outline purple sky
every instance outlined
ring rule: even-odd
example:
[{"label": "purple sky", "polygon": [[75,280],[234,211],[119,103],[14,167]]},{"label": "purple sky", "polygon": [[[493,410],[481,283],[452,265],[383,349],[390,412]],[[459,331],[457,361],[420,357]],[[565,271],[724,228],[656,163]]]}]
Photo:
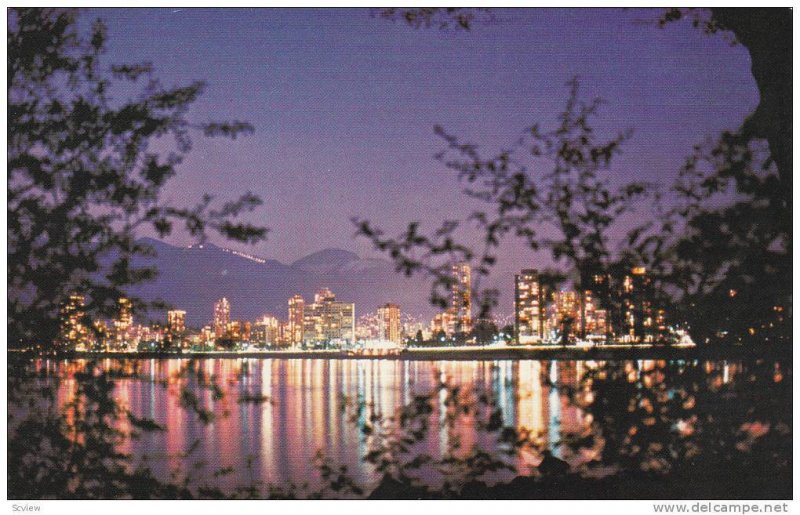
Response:
[{"label": "purple sky", "polygon": [[[196,139],[194,149],[166,190],[166,197],[179,204],[190,204],[207,191],[228,198],[250,189],[266,201],[251,219],[272,228],[268,240],[246,251],[287,262],[327,247],[345,248],[366,256],[376,255],[364,239],[354,240],[350,216],[362,216],[397,232],[410,220],[421,220],[429,229],[445,218],[456,218],[470,211],[453,175],[431,157],[444,147],[431,131],[435,123],[491,152],[512,142],[522,129],[535,123],[551,124],[568,95],[564,82],[577,74],[585,97],[599,96],[607,100],[597,126],[613,130],[633,128],[635,132],[614,169],[623,178],[639,177],[669,183],[694,143],[739,125],[759,100],[746,50],[681,23],[659,30],[652,22],[661,11],[606,9],[496,11],[497,23],[477,26],[471,33],[414,28],[372,17],[368,10],[168,9],[93,10],[84,21],[100,15],[108,26],[110,61],[152,61],[165,85],[179,85],[198,78],[208,82],[208,90],[190,111],[195,120],[245,119],[257,129],[253,136],[234,141]],[[519,245],[509,244],[498,268],[502,275],[540,263]],[[167,241],[182,245],[189,241],[177,235]]]}]

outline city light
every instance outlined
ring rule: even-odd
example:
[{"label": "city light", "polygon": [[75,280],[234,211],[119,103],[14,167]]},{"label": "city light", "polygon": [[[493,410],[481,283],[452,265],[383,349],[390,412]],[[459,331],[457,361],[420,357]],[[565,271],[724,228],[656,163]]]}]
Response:
[{"label": "city light", "polygon": [[[473,319],[471,269],[467,262],[452,266],[453,282],[449,307],[433,317],[428,325],[402,312],[399,305],[390,302],[356,319],[355,304],[339,300],[329,288],[319,288],[310,304],[299,293],[288,298],[288,317],[284,321],[269,313],[254,321],[233,319],[231,302],[224,296],[214,303],[211,320],[201,328],[187,327],[187,311],[171,308],[166,314],[166,324],[134,324],[132,301],[121,297],[117,304],[118,316],[111,321],[95,320],[86,326],[85,298],[76,293],[61,308],[61,345],[66,349],[81,352],[301,352],[342,351],[381,355],[401,350],[409,352],[437,346],[452,351],[498,345],[532,350],[568,346],[576,348],[649,346],[655,342],[683,346],[694,345],[685,327],[667,324],[668,313],[655,302],[651,280],[644,267],[638,266],[620,278],[597,273],[592,278],[593,286],[580,293],[573,290],[552,290],[544,287],[537,269],[525,269],[514,276],[514,315],[512,324],[504,317]],[[774,306],[772,310],[780,315],[784,307]],[[750,327],[747,331],[753,336],[758,328]]]}]

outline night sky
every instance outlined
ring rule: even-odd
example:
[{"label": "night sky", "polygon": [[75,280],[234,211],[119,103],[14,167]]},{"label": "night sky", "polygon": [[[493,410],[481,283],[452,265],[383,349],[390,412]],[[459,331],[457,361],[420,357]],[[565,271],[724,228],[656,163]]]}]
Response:
[{"label": "night sky", "polygon": [[[512,143],[526,126],[553,123],[567,96],[566,80],[578,75],[585,98],[599,96],[607,100],[597,124],[601,130],[635,129],[613,171],[622,179],[640,178],[670,183],[692,145],[725,129],[735,129],[759,101],[746,49],[678,22],[660,30],[654,23],[660,10],[538,10],[496,11],[496,23],[477,26],[470,32],[415,29],[371,16],[368,10],[173,9],[91,10],[82,22],[101,16],[109,26],[109,62],[151,61],[165,85],[180,85],[199,78],[208,82],[208,89],[189,114],[196,121],[243,119],[255,125],[255,135],[234,141],[196,139],[193,151],[166,189],[166,198],[178,204],[191,204],[207,191],[228,199],[250,189],[266,201],[250,220],[270,227],[269,239],[246,251],[287,262],[329,246],[375,256],[366,240],[353,238],[352,216],[366,217],[395,233],[413,219],[431,229],[445,218],[463,217],[475,206],[460,194],[455,175],[432,158],[444,145],[433,133],[435,123],[491,152]],[[515,269],[543,264],[518,244],[507,245],[498,268],[498,279],[505,284]],[[177,234],[166,241],[186,245],[190,240]]]}]

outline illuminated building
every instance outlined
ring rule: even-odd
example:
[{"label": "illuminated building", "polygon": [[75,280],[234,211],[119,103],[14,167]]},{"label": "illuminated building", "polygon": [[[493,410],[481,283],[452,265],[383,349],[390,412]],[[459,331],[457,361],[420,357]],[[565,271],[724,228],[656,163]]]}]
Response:
[{"label": "illuminated building", "polygon": [[314,303],[305,307],[303,335],[303,340],[306,345],[329,345],[338,346],[354,343],[355,335],[355,313],[354,304],[336,301],[335,296],[329,289],[324,288],[316,294]]},{"label": "illuminated building", "polygon": [[546,314],[543,289],[540,284],[537,270],[531,269],[525,269],[515,276],[515,330],[518,343],[541,342],[545,336],[545,326]]},{"label": "illuminated building", "polygon": [[250,322],[243,322],[239,320],[233,320],[228,323],[226,328],[225,335],[227,337],[234,341],[239,341],[248,340],[250,336]]},{"label": "illuminated building", "polygon": [[133,323],[132,308],[132,304],[130,300],[124,297],[118,299],[118,317],[114,322],[115,328],[118,333],[126,333]]},{"label": "illuminated building", "polygon": [[78,346],[85,346],[88,341],[88,331],[84,324],[85,310],[85,296],[78,294],[71,294],[67,302],[62,305],[60,312],[60,339],[62,344],[73,349]]},{"label": "illuminated building", "polygon": [[379,313],[372,312],[360,315],[358,318],[356,326],[356,339],[359,341],[376,340],[381,339]]},{"label": "illuminated building", "polygon": [[164,329],[157,324],[153,326],[138,325],[132,326],[128,331],[128,335],[129,339],[128,344],[134,346],[143,345],[149,350],[160,347],[160,345],[164,339]]},{"label": "illuminated building", "polygon": [[128,343],[132,336],[130,333],[133,325],[132,304],[129,299],[123,297],[118,299],[118,317],[113,321],[117,344],[121,346]]},{"label": "illuminated building", "polygon": [[606,336],[608,322],[607,311],[603,309],[599,309],[598,301],[590,290],[584,291],[584,301],[582,313],[579,313],[580,323],[585,336],[590,337]]},{"label": "illuminated building", "polygon": [[624,276],[622,288],[624,323],[624,331],[623,338],[630,342],[646,342],[653,341],[655,337],[656,322],[653,315],[652,302],[651,281],[644,267],[633,267],[630,274]]},{"label": "illuminated building", "polygon": [[452,272],[454,281],[452,287],[451,309],[454,317],[454,332],[468,333],[472,330],[471,293],[471,268],[469,264],[463,262],[452,265]]},{"label": "illuminated building", "polygon": [[658,308],[653,310],[655,315],[654,320],[654,337],[665,336],[669,333],[666,321],[666,310]]},{"label": "illuminated building", "polygon": [[561,335],[565,333],[570,334],[574,334],[574,330],[575,324],[580,322],[580,309],[578,295],[576,291],[556,291],[553,296],[553,303],[551,307],[550,320],[551,327],[558,330]]},{"label": "illuminated building", "polygon": [[430,329],[426,325],[418,321],[414,320],[412,321],[408,321],[402,322],[402,329],[401,331],[404,336],[411,339],[416,340],[419,335],[420,341],[422,341],[430,339],[431,335]]},{"label": "illuminated building", "polygon": [[[597,329],[594,334],[604,334],[607,339],[613,338],[614,333],[614,324],[612,316],[617,310],[611,311],[617,302],[612,302],[612,297],[616,297],[612,293],[612,282],[610,274],[595,274],[592,278],[592,290],[597,306],[604,306],[603,310],[597,310],[596,317],[599,321],[596,323]],[[587,316],[587,323],[589,322]]]},{"label": "illuminated building", "polygon": [[167,312],[167,317],[168,327],[170,331],[175,334],[180,334],[185,332],[185,322],[186,312],[182,310],[171,310]]},{"label": "illuminated building", "polygon": [[[108,325],[105,320],[94,320],[92,324],[93,326],[94,338],[89,342],[90,350],[106,350],[106,345],[110,336]],[[85,345],[80,344],[78,348],[82,347],[85,351]]]},{"label": "illuminated building", "polygon": [[288,346],[292,345],[290,339],[290,327],[288,321],[281,321],[279,325],[279,333],[277,343],[282,346]]},{"label": "illuminated building", "polygon": [[275,346],[280,344],[281,334],[281,325],[277,318],[269,315],[265,315],[260,319],[255,322],[252,332],[252,339],[256,344],[260,345]]},{"label": "illuminated building", "polygon": [[335,295],[328,287],[320,289],[315,295],[314,298],[314,304],[320,304],[324,302],[331,302],[335,301]]},{"label": "illuminated building", "polygon": [[554,293],[552,306],[550,307],[549,324],[551,328],[556,329],[563,334],[564,331],[586,338],[596,340],[606,336],[610,329],[607,309],[599,309],[599,301],[591,290],[585,290],[582,298],[576,291],[560,291]]},{"label": "illuminated building", "polygon": [[242,337],[242,322],[238,320],[231,320],[225,328],[225,336],[236,342],[241,341]]},{"label": "illuminated building", "polygon": [[286,338],[288,342],[291,346],[296,346],[302,344],[304,337],[304,298],[300,295],[295,295],[289,299],[288,304],[289,315],[288,318],[288,334]]},{"label": "illuminated building", "polygon": [[402,343],[402,339],[400,321],[400,308],[397,304],[388,303],[378,309],[379,335],[379,339],[393,342],[398,344]]},{"label": "illuminated building", "polygon": [[214,304],[213,328],[215,337],[219,338],[224,336],[230,322],[230,315],[231,309],[229,301],[224,297]]},{"label": "illuminated building", "polygon": [[448,337],[454,335],[455,317],[450,309],[448,311],[436,314],[432,320],[431,325],[431,329],[432,337],[436,338],[439,337],[440,333],[444,333]]},{"label": "illuminated building", "polygon": [[204,345],[211,342],[215,339],[215,335],[214,331],[212,327],[207,325],[202,328],[201,333],[201,340]]}]

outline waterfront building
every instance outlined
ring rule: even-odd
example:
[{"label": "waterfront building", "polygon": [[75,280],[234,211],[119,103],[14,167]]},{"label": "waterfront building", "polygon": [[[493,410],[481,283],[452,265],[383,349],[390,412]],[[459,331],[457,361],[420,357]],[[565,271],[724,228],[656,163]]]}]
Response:
[{"label": "waterfront building", "polygon": [[213,342],[215,338],[215,332],[213,326],[207,325],[202,328],[201,332],[201,336],[200,338],[203,344],[208,344]]},{"label": "waterfront building", "polygon": [[551,329],[557,331],[562,337],[565,333],[568,335],[575,334],[575,327],[580,321],[580,314],[579,297],[576,291],[565,291],[563,290],[554,292],[553,299],[549,316]]},{"label": "waterfront building", "polygon": [[276,317],[270,315],[266,315],[257,320],[253,326],[252,333],[252,341],[260,346],[279,346],[281,338],[281,324]]},{"label": "waterfront building", "polygon": [[155,344],[158,348],[164,339],[164,329],[158,325],[150,326],[138,324],[130,327],[127,332],[128,336],[126,343],[126,347],[131,348],[137,348],[141,344],[145,344],[149,350],[152,350],[151,344]]},{"label": "waterfront building", "polygon": [[242,341],[247,339],[246,336],[249,336],[248,326],[249,322],[243,322],[239,320],[234,320],[229,322],[226,328],[225,336],[236,342],[237,341]]},{"label": "waterfront building", "polygon": [[355,339],[355,309],[354,304],[337,301],[334,294],[327,288],[322,288],[315,296],[314,303],[306,306],[303,321],[303,342],[307,345],[315,346],[324,345],[341,346],[354,343]]},{"label": "waterfront building", "polygon": [[652,310],[651,283],[645,267],[633,267],[630,273],[623,278],[622,287],[622,293],[624,317],[624,329],[623,338],[627,341],[632,343],[652,341],[654,323]]},{"label": "waterfront building", "polygon": [[534,269],[525,269],[515,276],[515,317],[514,326],[518,344],[541,342],[545,337],[546,314],[544,294],[544,290],[539,281],[538,271]]},{"label": "waterfront building", "polygon": [[455,316],[452,312],[452,310],[448,310],[444,312],[436,314],[433,318],[431,324],[431,338],[439,338],[442,333],[447,337],[452,337],[455,331]]},{"label": "waterfront building", "polygon": [[224,297],[214,304],[213,323],[214,337],[219,338],[225,335],[227,328],[231,321],[230,319],[231,307],[229,301]]},{"label": "waterfront building", "polygon": [[299,345],[303,342],[304,336],[304,300],[302,296],[298,294],[290,298],[288,302],[288,334],[286,338],[289,344],[294,347]]},{"label": "waterfront building", "polygon": [[417,340],[417,336],[420,336],[420,341],[429,340],[431,336],[430,326],[416,320],[402,321],[402,313],[401,315],[401,338],[406,339]]},{"label": "waterfront building", "polygon": [[598,305],[603,306],[605,322],[603,334],[608,338],[613,337],[615,328],[613,315],[616,314],[616,310],[612,311],[617,302],[612,302],[613,292],[611,274],[604,273],[602,274],[595,274],[592,278],[592,291]]},{"label": "waterfront building", "polygon": [[129,336],[129,332],[133,324],[132,303],[129,299],[122,297],[118,299],[118,316],[114,321],[114,325],[117,342],[119,344],[127,340]]},{"label": "waterfront building", "polygon": [[358,317],[356,328],[356,339],[359,341],[376,340],[381,338],[380,333],[380,327],[379,314],[374,312],[363,314]]},{"label": "waterfront building", "polygon": [[452,333],[468,333],[472,330],[471,268],[469,263],[463,262],[452,265],[453,282],[451,293],[451,311],[454,325]]},{"label": "waterfront building", "polygon": [[277,342],[280,346],[284,346],[284,347],[292,345],[290,338],[290,328],[289,321],[280,321],[279,326],[279,333]]},{"label": "waterfront building", "polygon": [[85,312],[85,296],[76,293],[69,296],[69,298],[62,306],[60,310],[60,339],[63,345],[71,349],[85,346],[88,342],[89,333],[84,324]]},{"label": "waterfront building", "polygon": [[181,334],[185,332],[185,325],[186,311],[180,310],[169,310],[167,313],[167,322],[170,333],[171,332],[174,334]]},{"label": "waterfront building", "polygon": [[108,324],[105,320],[95,320],[92,322],[93,330],[93,334],[87,337],[87,341],[81,344],[76,347],[77,350],[107,350],[107,346],[110,336],[110,330]]},{"label": "waterfront building", "polygon": [[607,310],[599,308],[599,303],[592,291],[588,290],[584,292],[582,312],[579,315],[579,324],[585,337],[595,339],[606,336],[608,323]]},{"label": "waterfront building", "polygon": [[111,321],[114,329],[112,347],[118,350],[123,350],[129,347],[136,340],[137,333],[133,325],[132,304],[129,298],[122,297],[117,300],[117,316]]},{"label": "waterfront building", "polygon": [[380,340],[390,341],[398,344],[402,343],[402,339],[400,319],[400,308],[397,304],[389,303],[378,309],[378,335]]}]

